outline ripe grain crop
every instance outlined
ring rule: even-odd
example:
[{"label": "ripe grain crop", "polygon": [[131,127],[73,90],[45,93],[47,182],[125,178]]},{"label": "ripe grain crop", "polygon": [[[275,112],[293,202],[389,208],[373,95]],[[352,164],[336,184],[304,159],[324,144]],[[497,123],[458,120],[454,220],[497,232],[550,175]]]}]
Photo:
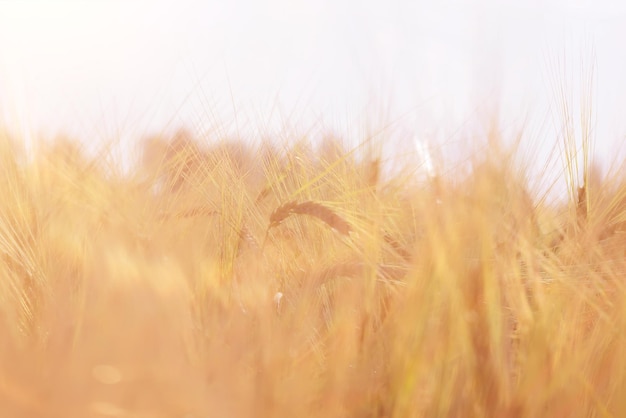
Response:
[{"label": "ripe grain crop", "polygon": [[20,138],[1,137],[0,148],[0,417],[553,417],[626,417],[626,214],[626,182],[619,174],[598,176],[587,162],[583,181],[577,183],[571,160],[560,180],[573,190],[565,199],[550,200],[531,186],[532,175],[496,131],[490,135],[490,152],[470,155],[465,169],[442,168],[436,173],[418,177],[415,164],[387,173],[383,156],[348,150],[332,152],[301,141],[283,149],[216,140],[200,140],[187,133],[145,140],[141,155],[128,171],[117,170],[107,154],[89,155],[72,141],[42,142],[28,155],[21,147]]}]

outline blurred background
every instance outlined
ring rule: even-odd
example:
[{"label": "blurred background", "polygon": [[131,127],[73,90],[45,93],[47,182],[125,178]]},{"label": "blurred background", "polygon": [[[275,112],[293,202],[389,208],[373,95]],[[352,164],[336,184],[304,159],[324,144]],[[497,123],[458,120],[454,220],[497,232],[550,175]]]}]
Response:
[{"label": "blurred background", "polygon": [[[389,1],[268,0],[196,1],[0,0],[0,113],[3,126],[28,141],[40,136],[69,135],[91,144],[116,138],[129,143],[135,138],[185,126],[198,132],[220,135],[278,139],[296,130],[312,133],[326,131],[357,141],[387,125],[389,136],[405,137],[413,145],[429,141],[431,149],[440,145],[450,151],[470,140],[462,134],[483,129],[496,120],[501,130],[513,132],[525,126],[528,139],[545,153],[552,153],[561,127],[563,103],[568,103],[574,118],[587,108],[586,98],[591,97],[596,154],[606,162],[617,155],[626,130],[626,24],[626,2],[599,0],[534,0],[515,2],[491,0]],[[416,152],[425,152],[422,146],[415,146]]]}]

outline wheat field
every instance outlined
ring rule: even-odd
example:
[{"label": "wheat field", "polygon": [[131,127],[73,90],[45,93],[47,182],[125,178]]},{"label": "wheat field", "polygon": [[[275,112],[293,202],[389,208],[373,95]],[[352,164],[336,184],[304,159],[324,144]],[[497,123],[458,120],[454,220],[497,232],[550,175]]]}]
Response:
[{"label": "wheat field", "polygon": [[215,141],[209,144],[184,134],[148,139],[129,170],[119,170],[105,155],[90,156],[72,141],[43,142],[27,154],[18,139],[3,135],[0,148],[0,417],[626,417],[626,182],[617,175],[574,182],[573,169],[564,170],[562,182],[569,184],[569,198],[553,203],[529,187],[529,172],[503,147],[469,157],[468,169],[417,177],[414,166],[389,172],[378,155],[332,141],[320,148],[301,140],[284,147]]}]

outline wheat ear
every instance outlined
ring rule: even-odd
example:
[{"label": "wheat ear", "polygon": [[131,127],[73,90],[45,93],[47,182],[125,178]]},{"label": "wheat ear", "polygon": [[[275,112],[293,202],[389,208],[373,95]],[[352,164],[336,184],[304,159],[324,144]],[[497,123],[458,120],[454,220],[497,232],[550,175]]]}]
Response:
[{"label": "wheat ear", "polygon": [[349,223],[331,209],[321,204],[311,201],[307,201],[300,203],[292,201],[277,208],[270,216],[270,224],[267,231],[281,223],[292,214],[312,216],[322,221],[335,230],[343,235],[348,236],[351,231],[351,227]]}]

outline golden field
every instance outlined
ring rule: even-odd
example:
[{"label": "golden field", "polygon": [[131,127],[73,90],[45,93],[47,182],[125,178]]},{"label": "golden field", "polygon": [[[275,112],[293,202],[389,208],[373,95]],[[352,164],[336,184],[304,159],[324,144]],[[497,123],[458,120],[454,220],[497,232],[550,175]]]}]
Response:
[{"label": "golden field", "polygon": [[[283,147],[228,142],[207,144],[184,135],[145,141],[140,158],[121,171],[103,154],[91,158],[72,141],[43,142],[28,153],[7,135],[0,142],[0,417],[613,417],[626,417],[626,183],[618,176],[593,177],[588,159],[573,153],[573,142],[564,148],[564,160],[569,163],[561,179],[570,192],[568,199],[552,200],[529,187],[529,172],[495,134],[488,153],[474,153],[463,168],[418,177],[415,165],[388,170],[389,163],[365,144],[354,149],[342,148],[337,140],[316,147],[302,140]],[[579,182],[574,163],[585,173]]]}]

